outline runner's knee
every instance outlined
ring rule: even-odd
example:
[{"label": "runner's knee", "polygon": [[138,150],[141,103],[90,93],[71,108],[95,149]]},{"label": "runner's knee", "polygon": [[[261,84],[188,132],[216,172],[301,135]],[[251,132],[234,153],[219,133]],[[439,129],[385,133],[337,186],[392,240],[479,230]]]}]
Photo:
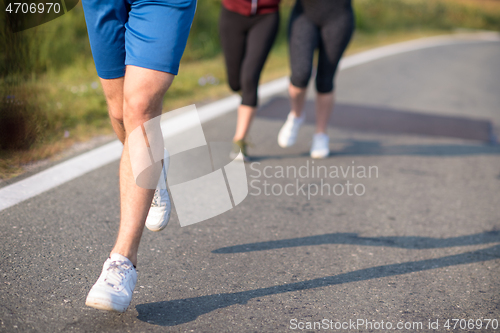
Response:
[{"label": "runner's knee", "polygon": [[123,122],[128,133],[133,130],[138,126],[140,126],[145,122],[151,119],[151,115],[157,110],[153,110],[153,107],[151,99],[145,96],[132,96],[128,97],[125,97],[124,101]]},{"label": "runner's knee", "polygon": [[241,86],[237,79],[235,78],[229,78],[228,81],[228,83],[232,91],[237,92],[241,90]]},{"label": "runner's knee", "polygon": [[334,89],[334,82],[333,77],[324,79],[318,79],[318,77],[317,76],[316,85],[316,89],[318,93],[322,93],[324,94],[332,92]]},{"label": "runner's knee", "polygon": [[307,88],[309,80],[311,76],[311,71],[305,70],[299,71],[301,70],[294,70],[296,71],[292,71],[292,74],[290,80],[293,86],[300,88]]}]

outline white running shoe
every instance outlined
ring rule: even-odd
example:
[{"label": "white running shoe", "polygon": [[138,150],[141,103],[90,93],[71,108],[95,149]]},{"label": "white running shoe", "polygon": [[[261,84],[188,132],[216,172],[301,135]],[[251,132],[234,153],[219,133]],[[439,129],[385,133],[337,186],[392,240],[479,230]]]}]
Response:
[{"label": "white running shoe", "polygon": [[124,256],[114,253],[105,261],[101,275],[88,294],[85,305],[102,310],[125,312],[131,301],[137,278],[137,273],[131,261]]},{"label": "white running shoe", "polygon": [[159,182],[154,194],[150,209],[148,215],[146,219],[146,226],[149,230],[154,231],[160,231],[164,229],[167,225],[169,221],[171,212],[171,203],[168,191],[166,187],[166,183],[167,175],[169,164],[169,154],[167,150],[165,150],[163,163],[163,167]]},{"label": "white running shoe", "polygon": [[314,158],[320,159],[321,158],[326,158],[329,154],[330,153],[329,146],[329,136],[323,133],[318,133],[314,135],[313,140],[312,146],[310,152],[311,157]]},{"label": "white running shoe", "polygon": [[296,142],[298,133],[301,126],[304,122],[305,118],[305,112],[302,112],[302,115],[300,117],[296,117],[290,112],[285,123],[282,127],[278,135],[278,144],[283,148],[289,147],[293,146]]},{"label": "white running shoe", "polygon": [[230,159],[244,162],[248,162],[250,159],[248,155],[247,154],[247,146],[248,146],[247,142],[243,139],[242,140],[234,141],[232,150],[230,154]]}]

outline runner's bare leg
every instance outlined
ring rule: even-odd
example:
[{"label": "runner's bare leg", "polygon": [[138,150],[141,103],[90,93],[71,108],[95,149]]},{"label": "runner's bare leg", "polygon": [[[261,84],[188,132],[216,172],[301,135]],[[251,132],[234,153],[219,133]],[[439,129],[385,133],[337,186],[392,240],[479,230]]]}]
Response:
[{"label": "runner's bare leg", "polygon": [[334,91],[329,93],[317,93],[316,102],[316,133],[322,133],[326,134],[328,122],[334,106]]},{"label": "runner's bare leg", "polygon": [[289,86],[289,92],[291,104],[291,113],[295,115],[294,116],[298,118],[301,116],[305,102],[307,89],[305,88],[301,88],[297,87],[290,83]]},{"label": "runner's bare leg", "polygon": [[244,105],[240,105],[238,109],[238,113],[236,129],[235,134],[232,141],[237,141],[245,139],[248,132],[257,109],[258,108],[250,106]]},{"label": "runner's bare leg", "polygon": [[125,130],[123,122],[123,99],[124,77],[113,79],[100,79],[107,103],[108,107],[108,112],[111,122],[113,128],[119,140],[124,144],[125,138]]},{"label": "runner's bare leg", "polygon": [[108,104],[109,112],[113,127],[119,139],[124,143],[124,147],[120,164],[120,204],[121,208],[120,227],[115,245],[111,253],[119,253],[130,259],[135,266],[137,263],[137,253],[145,222],[151,203],[154,192],[154,189],[145,189],[136,185],[132,170],[128,146],[128,135],[135,129],[151,119],[161,115],[163,97],[170,86],[175,76],[173,74],[132,66],[127,66],[126,73],[124,78],[109,80],[101,80]]}]

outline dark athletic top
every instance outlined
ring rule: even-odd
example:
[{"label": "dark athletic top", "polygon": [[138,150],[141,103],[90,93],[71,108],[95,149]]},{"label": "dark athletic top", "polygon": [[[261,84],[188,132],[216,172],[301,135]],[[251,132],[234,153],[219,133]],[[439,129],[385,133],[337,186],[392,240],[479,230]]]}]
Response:
[{"label": "dark athletic top", "polygon": [[275,12],[279,10],[279,6],[280,0],[223,0],[222,3],[225,8],[231,11],[247,16],[262,14],[266,14]]}]

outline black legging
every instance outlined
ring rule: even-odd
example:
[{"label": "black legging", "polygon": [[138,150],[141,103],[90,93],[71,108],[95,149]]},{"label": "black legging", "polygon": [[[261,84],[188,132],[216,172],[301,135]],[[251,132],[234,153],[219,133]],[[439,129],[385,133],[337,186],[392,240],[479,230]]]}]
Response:
[{"label": "black legging", "polygon": [[260,75],[270,50],[276,37],[279,26],[279,16],[278,12],[251,16],[245,16],[228,10],[222,6],[219,24],[221,44],[224,53],[229,85],[233,91],[242,91],[242,104],[249,106],[257,106],[257,92]]},{"label": "black legging", "polygon": [[291,66],[291,82],[295,87],[306,88],[311,76],[314,52],[315,48],[319,48],[319,54],[316,78],[316,90],[321,93],[328,93],[334,90],[334,76],[341,57],[349,42],[354,30],[354,16],[350,0],[297,0],[291,15],[289,29],[290,58]]}]

